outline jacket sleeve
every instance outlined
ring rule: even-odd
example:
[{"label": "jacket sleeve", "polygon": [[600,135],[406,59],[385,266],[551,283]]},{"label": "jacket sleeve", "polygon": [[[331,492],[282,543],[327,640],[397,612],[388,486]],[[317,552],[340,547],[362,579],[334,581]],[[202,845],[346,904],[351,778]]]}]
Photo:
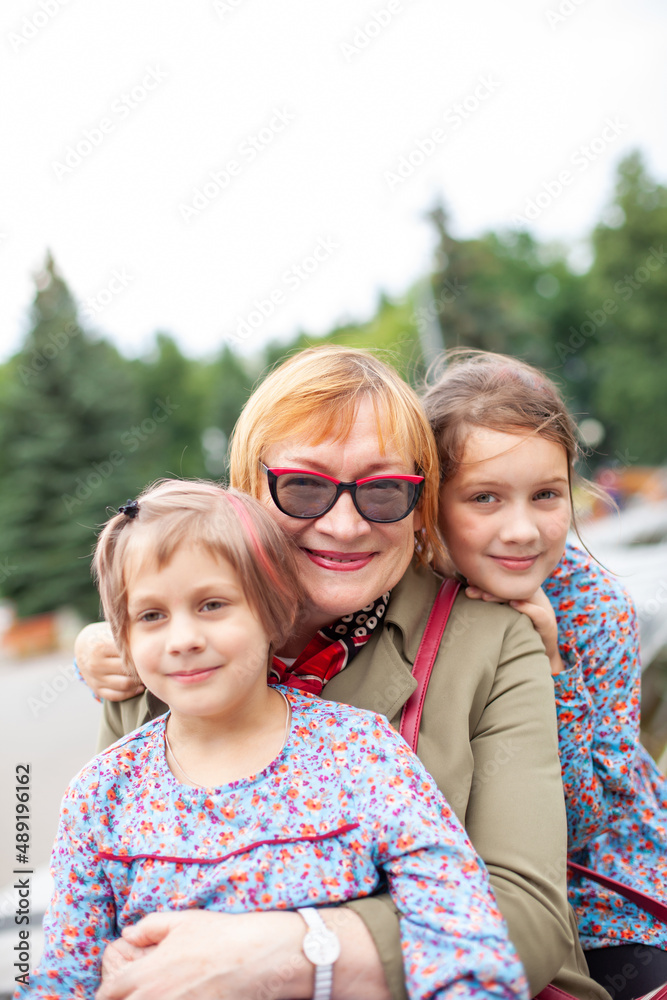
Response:
[{"label": "jacket sleeve", "polygon": [[115,904],[112,889],[98,857],[95,830],[98,819],[95,808],[96,766],[93,762],[70,785],[62,802],[58,833],[52,853],[51,870],[54,880],[54,891],[43,922],[44,950],[37,969],[29,974],[27,989],[17,992],[17,998],[42,998],[49,1000],[55,996],[71,997],[75,1000],[92,1000],[100,984],[102,956],[107,943],[117,937]]},{"label": "jacket sleeve", "polygon": [[102,715],[98,737],[97,753],[100,753],[123,736],[127,735],[146,723],[167,711],[167,707],[149,692],[145,691],[141,694],[119,702],[104,701]]},{"label": "jacket sleeve", "polygon": [[508,925],[509,933],[527,973],[532,993],[536,994],[554,978],[573,948],[566,887],[566,816],[558,753],[556,721],[551,674],[542,643],[528,618],[519,614],[506,630],[492,687],[470,737],[474,766],[464,823],[473,845],[486,863],[499,907]]},{"label": "jacket sleeve", "polygon": [[408,996],[406,990],[399,917],[399,912],[389,893],[383,893],[367,897],[362,897],[342,904],[357,913],[371,936],[381,963],[389,992],[392,1000],[407,1000]]},{"label": "jacket sleeve", "polygon": [[366,760],[355,779],[366,823],[371,819],[376,864],[383,868],[400,916],[401,941],[407,991],[410,1000],[443,1000],[460,996],[483,1000],[527,1000],[528,988],[524,973],[490,889],[488,875],[459,822],[419,760],[385,720],[378,716],[365,754]]},{"label": "jacket sleeve", "polygon": [[596,588],[577,602],[572,598],[560,600],[557,612],[561,653],[566,669],[553,677],[558,718],[561,763],[567,806],[569,850],[574,851],[584,848],[589,841],[614,825],[621,816],[627,815],[629,802],[634,794],[632,764],[639,740],[640,690],[639,638],[636,618],[630,598],[620,587],[610,587],[605,590]]}]

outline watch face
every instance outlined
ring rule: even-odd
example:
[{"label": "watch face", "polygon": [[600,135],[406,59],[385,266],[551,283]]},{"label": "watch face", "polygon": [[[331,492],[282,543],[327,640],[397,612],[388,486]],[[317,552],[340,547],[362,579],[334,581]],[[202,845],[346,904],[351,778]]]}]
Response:
[{"label": "watch face", "polygon": [[340,955],[340,943],[336,935],[329,931],[318,931],[310,930],[306,935],[303,944],[304,953],[309,961],[316,965],[332,965]]}]

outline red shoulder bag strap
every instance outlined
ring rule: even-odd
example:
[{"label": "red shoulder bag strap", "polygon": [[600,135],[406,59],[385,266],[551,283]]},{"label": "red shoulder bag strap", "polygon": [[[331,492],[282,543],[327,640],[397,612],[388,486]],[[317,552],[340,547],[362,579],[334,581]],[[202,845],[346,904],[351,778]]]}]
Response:
[{"label": "red shoulder bag strap", "polygon": [[591,869],[568,861],[568,867],[572,870],[593,881],[617,893],[641,909],[649,913],[661,922],[667,924],[667,905],[643,892],[632,888],[608,876],[603,875]]},{"label": "red shoulder bag strap", "polygon": [[[549,984],[540,991],[533,1000],[577,1000],[577,998],[567,992],[552,984]],[[656,988],[648,993],[636,1000],[667,1000],[667,984]]]},{"label": "red shoulder bag strap", "polygon": [[403,707],[399,731],[415,753],[417,749],[420,723],[424,701],[431,673],[444,631],[455,599],[461,585],[459,581],[447,579],[442,584],[435,599],[422,637],[412,670],[412,674],[417,681],[417,687]]},{"label": "red shoulder bag strap", "polygon": [[[617,893],[642,909],[648,912],[663,923],[667,923],[667,905],[637,890],[631,888],[614,879],[575,863],[569,862],[567,867]],[[550,983],[537,994],[536,1000],[575,1000],[571,995]],[[638,999],[640,1000],[667,1000],[667,983]]]},{"label": "red shoulder bag strap", "polygon": [[[667,923],[667,905],[638,890],[633,889],[614,879],[575,863],[569,861],[567,867],[583,876],[615,892],[650,914],[663,923]],[[538,994],[536,1000],[575,1000],[564,991],[550,984]],[[640,1000],[667,1000],[667,983],[638,999]]]}]

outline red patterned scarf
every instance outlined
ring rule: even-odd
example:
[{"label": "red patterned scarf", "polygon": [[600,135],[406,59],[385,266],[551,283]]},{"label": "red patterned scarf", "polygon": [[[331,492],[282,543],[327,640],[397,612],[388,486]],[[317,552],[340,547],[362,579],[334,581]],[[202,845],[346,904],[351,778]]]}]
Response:
[{"label": "red patterned scarf", "polygon": [[275,656],[268,676],[271,682],[284,684],[319,696],[327,682],[346,667],[357,652],[369,639],[384,617],[390,593],[386,592],[376,601],[369,604],[356,613],[344,616],[332,625],[318,631],[292,665],[288,666]]}]

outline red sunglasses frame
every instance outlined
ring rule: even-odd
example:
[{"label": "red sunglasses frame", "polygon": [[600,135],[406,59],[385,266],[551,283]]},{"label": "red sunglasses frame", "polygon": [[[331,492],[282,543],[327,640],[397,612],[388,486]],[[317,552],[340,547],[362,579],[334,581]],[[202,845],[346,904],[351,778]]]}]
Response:
[{"label": "red sunglasses frame", "polygon": [[[333,508],[343,492],[349,492],[356,510],[364,519],[374,523],[395,523],[405,518],[413,511],[421,496],[425,477],[413,475],[383,475],[367,477],[352,482],[343,482],[325,474],[308,470],[289,468],[269,468],[263,462],[259,462],[267,475],[269,489],[272,499],[280,511],[290,517],[312,520],[327,513]],[[277,477],[286,474],[304,475],[324,479],[336,485],[336,492],[330,504],[322,511],[314,515],[303,515],[293,514],[285,510],[279,502],[277,492]],[[370,517],[361,510],[356,500],[356,491],[359,486],[372,482],[385,480],[395,480],[411,482],[416,487],[414,496],[406,512],[399,517],[389,520],[378,520]]]}]

